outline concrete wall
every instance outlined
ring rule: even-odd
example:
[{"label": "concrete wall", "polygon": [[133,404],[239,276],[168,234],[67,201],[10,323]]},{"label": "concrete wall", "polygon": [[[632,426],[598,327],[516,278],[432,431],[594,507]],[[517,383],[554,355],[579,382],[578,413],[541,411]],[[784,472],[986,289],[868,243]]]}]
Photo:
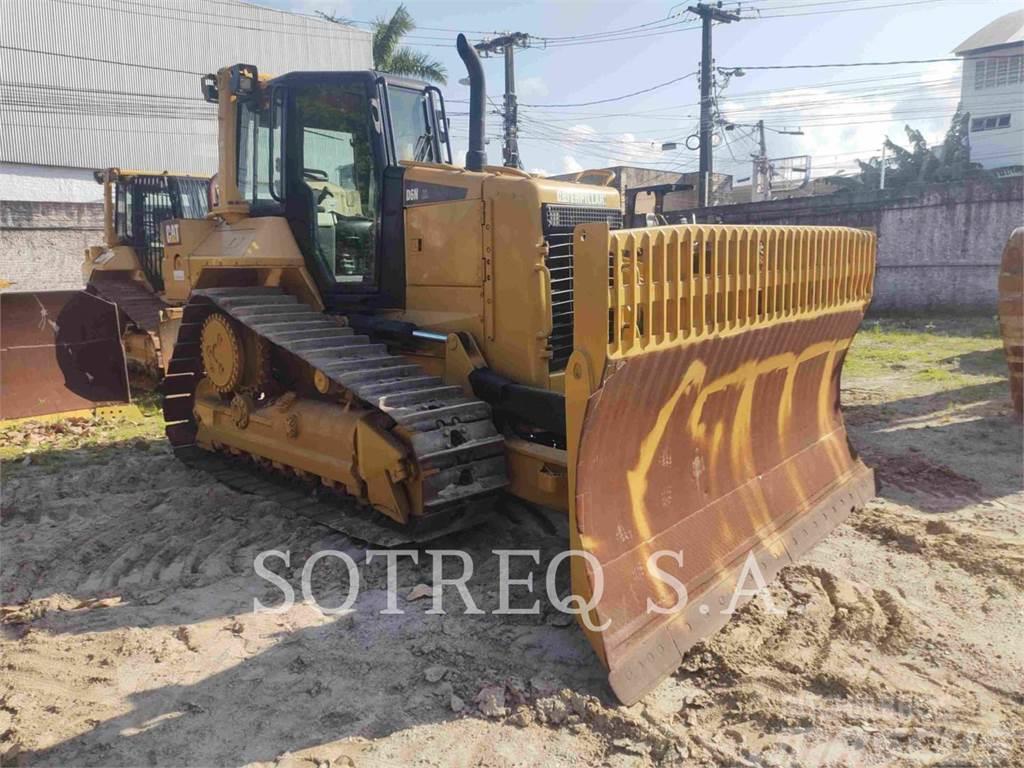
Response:
[{"label": "concrete wall", "polygon": [[95,181],[92,170],[75,168],[7,163],[0,163],[0,201],[94,202],[102,202],[103,187]]},{"label": "concrete wall", "polygon": [[[873,229],[878,234],[878,265],[872,309],[873,314],[929,312],[995,313],[997,301],[997,277],[1002,250],[1013,229],[1024,224],[1024,178],[973,181],[968,183],[939,185],[912,190],[860,193],[842,193],[826,196],[716,207],[707,211],[717,222],[737,224],[778,224],[844,226]],[[702,212],[696,212],[699,220],[707,220]],[[679,220],[688,219],[688,211]]]},{"label": "concrete wall", "polygon": [[81,268],[85,247],[103,242],[103,205],[96,203],[79,203],[0,200],[0,291],[37,291],[82,288]]}]

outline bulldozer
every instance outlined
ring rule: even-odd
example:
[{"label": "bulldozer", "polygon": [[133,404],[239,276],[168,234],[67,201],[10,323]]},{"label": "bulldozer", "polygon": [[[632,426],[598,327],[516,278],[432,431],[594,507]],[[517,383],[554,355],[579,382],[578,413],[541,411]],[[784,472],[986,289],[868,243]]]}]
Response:
[{"label": "bulldozer", "polygon": [[727,607],[753,563],[766,580],[804,553],[874,494],[874,476],[850,447],[838,402],[842,363],[872,295],[875,237],[867,231],[833,227],[686,225],[623,230],[619,194],[612,188],[557,182],[485,161],[485,74],[475,51],[460,34],[457,46],[470,80],[469,139],[464,168],[453,164],[444,99],[434,86],[378,72],[294,72],[270,78],[242,63],[203,77],[202,92],[218,108],[220,156],[210,216],[203,219],[163,222],[165,296],[184,303],[178,335],[162,386],[166,432],[178,456],[249,492],[266,493],[321,522],[351,532],[351,517],[376,517],[378,527],[358,535],[379,544],[426,540],[455,521],[473,525],[503,494],[568,514],[572,590],[587,606],[578,617],[621,702],[634,703],[678,667],[686,650],[727,623]]},{"label": "bulldozer", "polygon": [[161,223],[166,219],[203,218],[207,214],[209,178],[110,168],[94,172],[95,181],[103,186],[104,212],[104,244],[86,247],[82,268],[85,291],[5,292],[0,300],[0,349],[2,353],[0,407],[0,421],[66,414],[130,403],[130,387],[152,389],[162,376],[180,319],[180,311],[163,300]]},{"label": "bulldozer", "polygon": [[134,384],[151,388],[160,378],[170,356],[168,352],[177,333],[180,312],[163,300],[161,223],[168,219],[204,218],[208,210],[209,179],[205,177],[108,168],[94,173],[95,180],[103,186],[104,210],[104,244],[86,248],[82,274],[88,292],[118,306],[126,363]]}]

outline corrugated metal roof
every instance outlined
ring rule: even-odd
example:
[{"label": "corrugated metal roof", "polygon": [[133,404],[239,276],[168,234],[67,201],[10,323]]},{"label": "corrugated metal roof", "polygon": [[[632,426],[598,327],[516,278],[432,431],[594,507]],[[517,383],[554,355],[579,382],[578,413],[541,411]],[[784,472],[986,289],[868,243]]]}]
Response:
[{"label": "corrugated metal roof", "polygon": [[95,168],[114,166],[213,174],[217,158],[215,107],[204,102],[199,91],[199,75],[239,61],[257,66],[262,73],[277,74],[299,70],[358,70],[372,68],[371,33],[309,17],[232,0],[4,0],[0,42],[0,162]]},{"label": "corrugated metal roof", "polygon": [[1024,10],[1018,10],[1000,17],[983,27],[968,38],[954,50],[955,54],[960,55],[974,51],[1002,45],[1024,42]]}]

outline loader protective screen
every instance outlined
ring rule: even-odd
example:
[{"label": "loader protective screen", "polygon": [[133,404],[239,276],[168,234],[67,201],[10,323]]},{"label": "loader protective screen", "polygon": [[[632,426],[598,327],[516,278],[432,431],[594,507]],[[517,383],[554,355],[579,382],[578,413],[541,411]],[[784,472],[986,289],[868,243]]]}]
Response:
[{"label": "loader protective screen", "polygon": [[356,288],[373,288],[377,281],[375,235],[377,211],[376,170],[372,151],[369,106],[366,94],[361,85],[315,84],[296,89],[295,97],[297,129],[301,136],[301,163],[303,183],[309,187],[315,211],[317,256],[335,281]]}]

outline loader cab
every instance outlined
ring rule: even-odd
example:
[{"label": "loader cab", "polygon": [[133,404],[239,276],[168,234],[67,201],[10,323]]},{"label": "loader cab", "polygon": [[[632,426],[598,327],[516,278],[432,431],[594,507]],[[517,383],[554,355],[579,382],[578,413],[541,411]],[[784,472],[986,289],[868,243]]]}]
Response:
[{"label": "loader cab", "polygon": [[239,100],[237,112],[237,186],[252,216],[285,216],[328,307],[401,308],[405,303],[405,272],[402,162],[451,163],[451,152],[442,97],[437,89],[420,82],[369,72],[299,72],[268,80]]}]

